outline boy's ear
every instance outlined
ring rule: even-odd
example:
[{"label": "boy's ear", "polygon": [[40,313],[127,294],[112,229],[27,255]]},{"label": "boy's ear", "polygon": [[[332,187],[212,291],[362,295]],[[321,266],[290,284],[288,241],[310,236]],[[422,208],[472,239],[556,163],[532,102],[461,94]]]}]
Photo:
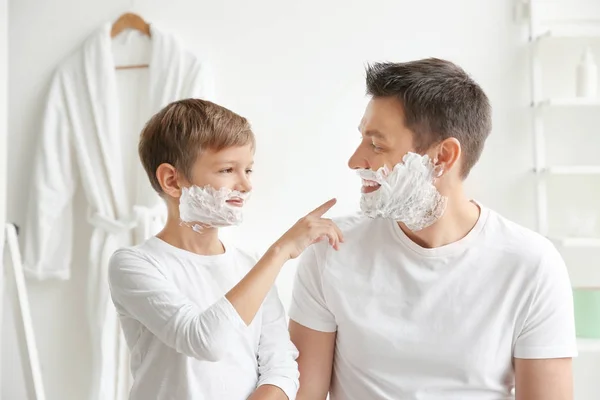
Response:
[{"label": "boy's ear", "polygon": [[156,173],[156,177],[164,193],[174,198],[179,198],[181,195],[181,187],[179,183],[177,171],[172,165],[167,163],[163,163],[157,168]]}]

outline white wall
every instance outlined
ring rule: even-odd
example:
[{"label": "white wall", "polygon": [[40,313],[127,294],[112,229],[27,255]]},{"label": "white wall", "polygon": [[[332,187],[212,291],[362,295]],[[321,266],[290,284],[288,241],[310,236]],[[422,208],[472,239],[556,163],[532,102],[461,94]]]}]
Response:
[{"label": "white wall", "polygon": [[[6,212],[6,184],[7,154],[6,150],[7,136],[7,105],[8,91],[7,87],[8,83],[7,76],[8,52],[8,9],[6,0],[0,0],[0,328],[2,327],[4,303],[3,300],[3,283],[4,279],[3,270],[4,227]],[[2,385],[2,365],[0,365],[0,388]],[[0,340],[2,337],[2,329],[0,329]]]},{"label": "white wall", "polygon": [[8,8],[6,0],[0,0],[0,265],[2,259],[3,237],[3,226],[5,221],[6,211],[6,184],[7,154],[6,148],[7,146],[7,129],[8,125],[7,116],[8,84],[8,73],[7,69],[8,61]]},{"label": "white wall", "polygon": [[[448,58],[464,66],[486,90],[494,107],[494,130],[481,161],[469,180],[470,193],[488,206],[529,227],[534,227],[534,195],[530,171],[532,148],[529,132],[527,58],[522,27],[514,21],[511,0],[421,0],[380,0],[360,1],[344,0],[288,2],[273,0],[200,2],[191,0],[163,1],[154,0],[85,2],[74,0],[57,0],[50,2],[23,0],[10,2],[9,192],[8,211],[11,220],[23,224],[30,176],[30,163],[49,78],[57,63],[71,52],[100,24],[129,9],[173,31],[197,54],[210,61],[215,69],[219,101],[251,120],[258,137],[255,191],[244,226],[231,234],[243,236],[248,243],[263,249],[303,214],[333,195],[340,199],[333,216],[354,211],[358,204],[358,181],[345,164],[358,140],[357,126],[364,107],[363,65],[368,61],[383,60],[401,61],[429,56]],[[89,383],[89,339],[84,316],[85,260],[85,223],[79,222],[73,279],[67,282],[29,282],[29,289],[48,400],[83,400]],[[9,327],[3,331],[2,369],[14,374],[3,379],[1,399],[24,399],[14,335]],[[294,267],[289,265],[278,280],[283,301],[288,304]],[[578,388],[579,400],[591,399],[584,391]],[[83,211],[82,195],[77,195],[78,206]],[[570,145],[559,137],[559,146]]]}]

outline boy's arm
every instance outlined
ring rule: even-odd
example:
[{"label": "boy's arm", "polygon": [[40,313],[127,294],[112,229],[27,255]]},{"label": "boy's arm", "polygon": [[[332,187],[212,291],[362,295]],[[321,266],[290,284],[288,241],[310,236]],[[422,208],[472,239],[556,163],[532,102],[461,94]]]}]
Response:
[{"label": "boy's arm", "polygon": [[301,219],[270,247],[267,252],[239,283],[227,293],[226,297],[235,308],[245,323],[249,325],[258,311],[272,287],[279,272],[284,263],[299,256],[303,251],[316,242],[326,239],[331,246],[337,249],[343,238],[339,228],[330,220],[322,218],[323,214],[327,212],[337,201],[333,199],[318,207]]},{"label": "boy's arm", "polygon": [[256,392],[250,399],[255,400],[272,399],[295,400],[299,385],[299,377],[297,361],[298,351],[291,341],[288,333],[285,312],[277,293],[277,289],[273,287],[263,304],[262,325],[258,351],[258,366],[259,378]]},{"label": "boy's arm", "polygon": [[288,400],[288,397],[283,390],[276,386],[270,385],[263,385],[258,387],[254,393],[247,400]]}]

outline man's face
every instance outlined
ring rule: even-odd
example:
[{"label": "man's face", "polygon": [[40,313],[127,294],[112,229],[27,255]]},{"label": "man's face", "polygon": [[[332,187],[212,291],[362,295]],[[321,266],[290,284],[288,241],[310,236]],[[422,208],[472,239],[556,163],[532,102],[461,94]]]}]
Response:
[{"label": "man's face", "polygon": [[[185,183],[196,185],[202,187],[209,185],[215,189],[226,188],[244,193],[251,191],[252,187],[250,179],[254,162],[254,148],[250,145],[226,148],[220,151],[208,150],[203,151],[196,161],[192,169],[191,174],[192,181]],[[243,206],[243,199],[231,199],[227,202],[233,206]]]},{"label": "man's face", "polygon": [[[403,108],[399,101],[392,97],[374,98],[368,104],[359,126],[362,139],[360,144],[349,160],[348,164],[351,169],[370,169],[375,171],[385,165],[391,169],[400,162],[405,154],[414,150],[413,133],[405,126]],[[364,181],[362,189],[363,193],[375,192],[379,187],[376,183]]]}]

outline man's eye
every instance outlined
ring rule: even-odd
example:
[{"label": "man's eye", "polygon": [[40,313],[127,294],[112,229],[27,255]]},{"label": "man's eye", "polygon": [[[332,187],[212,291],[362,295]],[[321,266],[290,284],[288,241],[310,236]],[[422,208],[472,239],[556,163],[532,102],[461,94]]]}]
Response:
[{"label": "man's eye", "polygon": [[383,149],[375,144],[376,143],[371,143],[371,146],[373,150],[377,152],[381,152]]}]

